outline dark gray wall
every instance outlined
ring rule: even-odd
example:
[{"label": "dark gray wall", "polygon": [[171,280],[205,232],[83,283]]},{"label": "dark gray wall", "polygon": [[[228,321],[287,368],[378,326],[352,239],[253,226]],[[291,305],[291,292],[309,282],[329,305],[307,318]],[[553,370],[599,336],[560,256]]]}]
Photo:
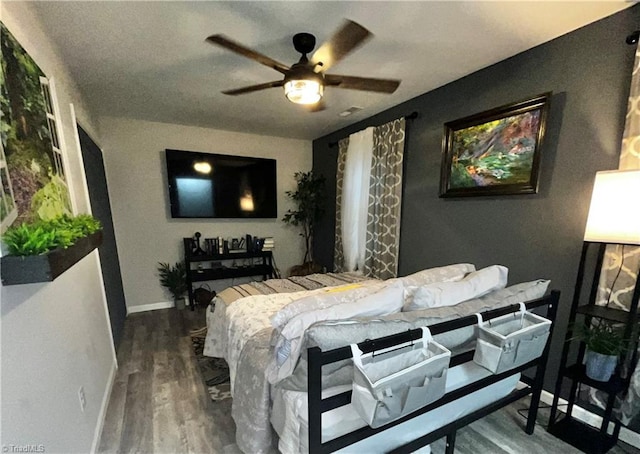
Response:
[{"label": "dark gray wall", "polygon": [[[562,291],[557,332],[554,338],[545,387],[551,389],[557,368],[576,275],[594,174],[599,170],[617,168],[635,48],[624,43],[626,36],[640,27],[640,5],[631,8],[489,67],[397,106],[368,119],[313,141],[313,169],[328,178],[328,213],[335,212],[335,166],[337,147],[330,148],[328,144],[370,125],[377,125],[418,110],[420,117],[408,123],[401,232],[399,275],[405,275],[424,268],[458,262],[470,262],[479,267],[495,264],[506,265],[510,271],[509,282],[515,283],[538,278],[551,278],[552,287]],[[553,91],[542,153],[539,192],[533,195],[444,199],[438,198],[443,130],[443,123],[549,91]],[[315,241],[315,258],[330,269],[332,265],[335,225],[331,215],[327,215],[317,230]]]},{"label": "dark gray wall", "polygon": [[79,125],[77,126],[92,212],[95,217],[101,222],[103,229],[103,243],[99,248],[100,263],[107,303],[113,340],[116,351],[118,352],[124,329],[127,312],[115,235],[102,151],[85,130]]}]

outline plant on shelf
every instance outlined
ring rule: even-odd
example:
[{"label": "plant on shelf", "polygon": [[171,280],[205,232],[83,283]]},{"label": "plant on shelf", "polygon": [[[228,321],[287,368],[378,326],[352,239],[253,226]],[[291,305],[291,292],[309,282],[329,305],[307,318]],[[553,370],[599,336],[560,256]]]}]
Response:
[{"label": "plant on shelf", "polygon": [[611,324],[601,319],[593,320],[590,325],[577,325],[576,336],[584,342],[587,348],[585,359],[586,373],[588,377],[600,381],[608,381],[612,376],[616,366],[618,358],[625,348],[625,341],[620,327]]},{"label": "plant on shelf", "polygon": [[319,221],[324,213],[324,206],[323,206],[325,187],[325,177],[316,175],[311,171],[307,172],[296,172],[294,175],[297,185],[296,191],[286,191],[286,195],[297,204],[296,210],[288,210],[282,220],[287,224],[298,227],[302,227],[302,233],[299,234],[304,238],[305,252],[302,265],[297,266],[292,268],[291,273],[300,275],[320,271],[320,266],[314,263],[312,243],[313,241],[315,224]]},{"label": "plant on shelf", "polygon": [[168,263],[158,262],[157,270],[160,278],[160,282],[162,286],[169,290],[173,297],[175,305],[177,309],[184,309],[185,305],[183,296],[187,292],[186,269],[184,262],[177,262],[173,266]]},{"label": "plant on shelf", "polygon": [[3,234],[2,239],[6,246],[10,255],[19,256],[25,256],[40,255],[56,249],[65,249],[76,243],[79,239],[97,232],[102,228],[100,222],[91,215],[82,214],[77,216],[64,215],[48,220],[41,220],[31,223],[24,223],[10,228]]}]

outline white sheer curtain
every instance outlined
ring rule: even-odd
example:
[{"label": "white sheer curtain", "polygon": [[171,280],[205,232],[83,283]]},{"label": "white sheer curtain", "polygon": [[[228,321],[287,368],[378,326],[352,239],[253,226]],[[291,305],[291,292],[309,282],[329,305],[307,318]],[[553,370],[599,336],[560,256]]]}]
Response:
[{"label": "white sheer curtain", "polygon": [[373,126],[350,135],[345,167],[342,194],[342,208],[341,221],[344,262],[344,271],[362,270],[364,266],[366,245],[367,215],[372,156],[373,152]]}]

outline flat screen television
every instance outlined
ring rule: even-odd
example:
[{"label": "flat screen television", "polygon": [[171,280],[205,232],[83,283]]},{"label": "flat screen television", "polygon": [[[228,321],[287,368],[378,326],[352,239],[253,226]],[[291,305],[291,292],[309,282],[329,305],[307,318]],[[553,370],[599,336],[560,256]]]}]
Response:
[{"label": "flat screen television", "polygon": [[276,160],[270,159],[204,153],[166,149],[166,159],[170,205],[172,218],[277,218]]}]

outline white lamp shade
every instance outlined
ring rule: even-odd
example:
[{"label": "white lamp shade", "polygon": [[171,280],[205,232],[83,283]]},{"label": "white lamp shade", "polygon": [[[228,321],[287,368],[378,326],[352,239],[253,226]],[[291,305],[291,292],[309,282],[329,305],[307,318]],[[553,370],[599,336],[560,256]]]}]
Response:
[{"label": "white lamp shade", "polygon": [[629,244],[635,244],[640,245],[640,170],[630,170],[626,171],[609,171],[597,172],[588,216],[584,240],[594,242]]}]

